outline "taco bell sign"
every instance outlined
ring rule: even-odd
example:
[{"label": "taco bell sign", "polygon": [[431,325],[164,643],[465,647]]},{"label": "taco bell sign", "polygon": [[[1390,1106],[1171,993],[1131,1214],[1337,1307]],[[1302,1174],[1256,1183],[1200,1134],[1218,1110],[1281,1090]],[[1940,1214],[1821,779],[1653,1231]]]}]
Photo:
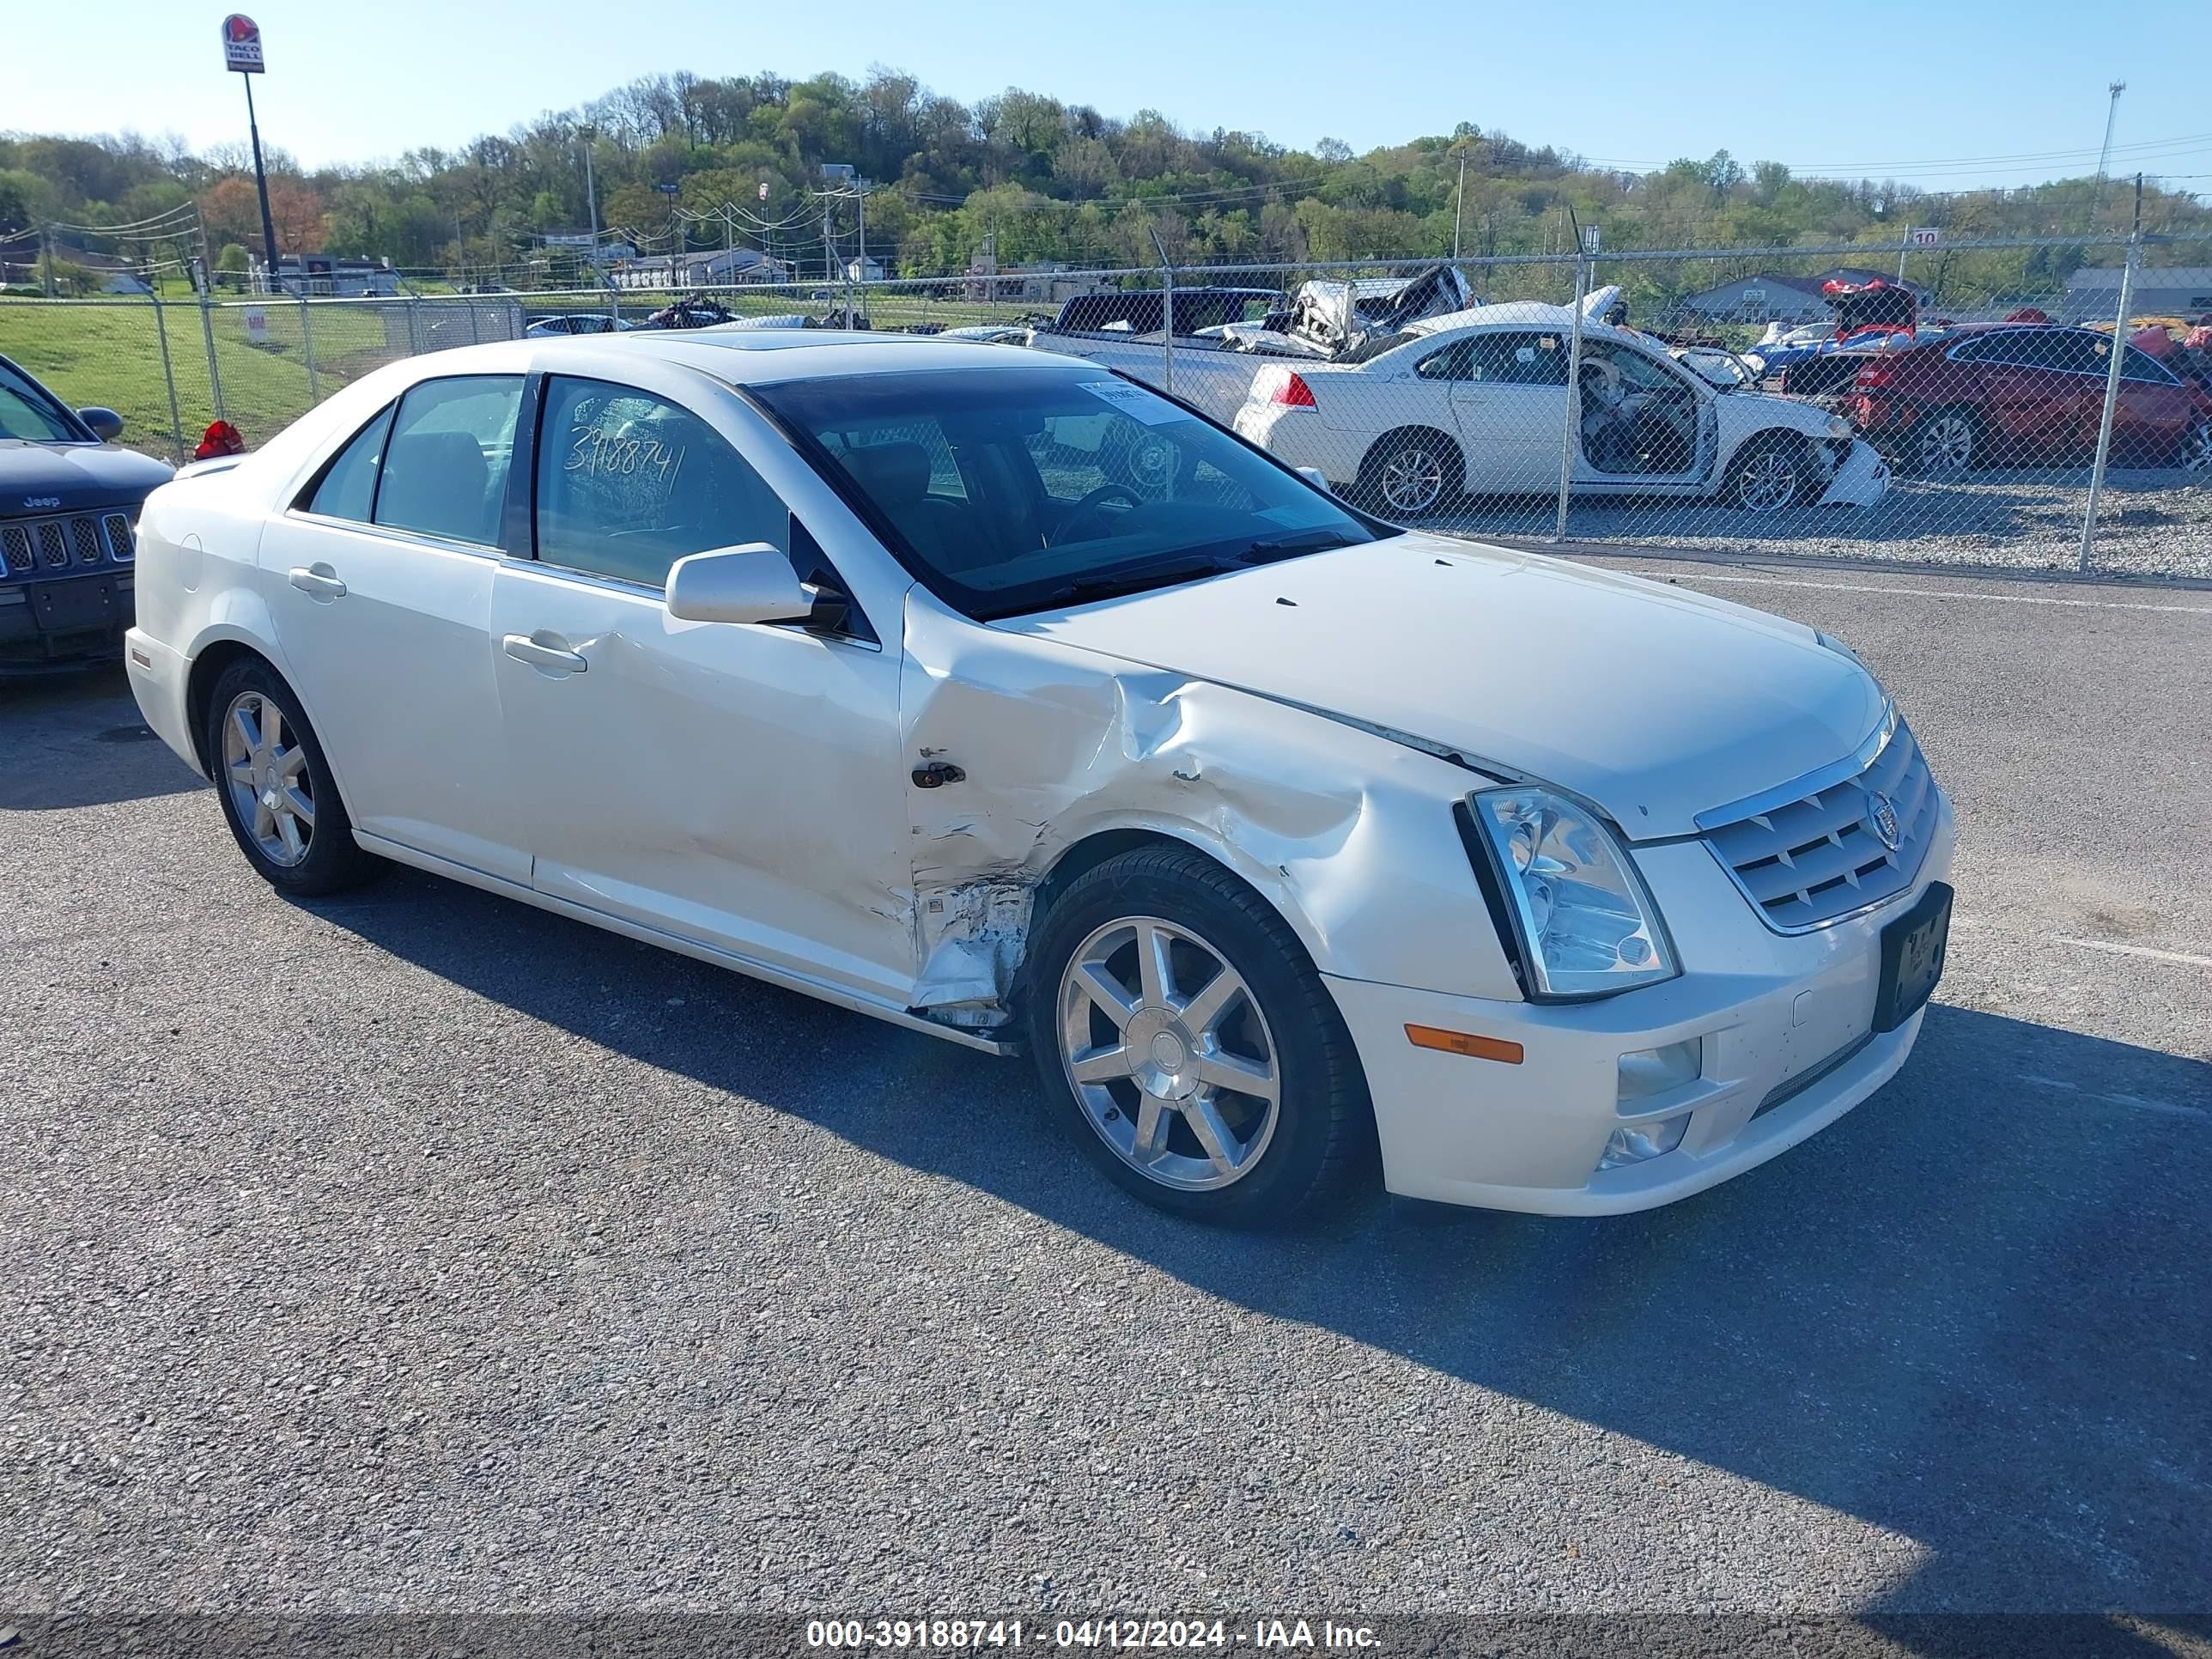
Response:
[{"label": "taco bell sign", "polygon": [[244,73],[261,73],[265,71],[262,39],[258,25],[246,15],[234,14],[223,20],[222,33],[227,70]]}]

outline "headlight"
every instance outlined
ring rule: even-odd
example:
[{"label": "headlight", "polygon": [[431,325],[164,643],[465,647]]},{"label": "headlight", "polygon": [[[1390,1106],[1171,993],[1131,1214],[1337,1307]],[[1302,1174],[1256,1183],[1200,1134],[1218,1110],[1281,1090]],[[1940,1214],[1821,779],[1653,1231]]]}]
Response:
[{"label": "headlight", "polygon": [[1842,441],[1849,441],[1856,436],[1855,429],[1848,420],[1839,416],[1832,416],[1828,420],[1826,430],[1830,437]]},{"label": "headlight", "polygon": [[1542,787],[1515,787],[1478,793],[1468,800],[1475,821],[1490,849],[1537,996],[1588,999],[1674,978],[1680,971],[1658,912],[1627,854],[1610,828],[1590,811]]}]

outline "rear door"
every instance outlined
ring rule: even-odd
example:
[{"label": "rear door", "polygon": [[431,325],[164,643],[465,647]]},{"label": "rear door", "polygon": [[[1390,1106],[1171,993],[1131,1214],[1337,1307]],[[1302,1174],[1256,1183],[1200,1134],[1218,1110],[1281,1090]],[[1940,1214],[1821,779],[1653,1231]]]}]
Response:
[{"label": "rear door", "polygon": [[1468,464],[1469,489],[1480,493],[1522,493],[1557,487],[1566,424],[1570,341],[1558,330],[1488,331],[1465,337],[1455,345],[1420,359],[1415,368],[1416,380],[1432,380],[1448,386],[1449,405]]},{"label": "rear door", "polygon": [[2177,377],[2142,349],[2130,345],[2124,348],[2119,400],[2116,407],[2109,465],[2130,468],[2159,468],[2176,465],[2185,434],[2194,416],[2194,402],[2187,387]]},{"label": "rear door", "polygon": [[520,375],[469,375],[420,381],[349,441],[264,534],[260,549],[277,643],[361,830],[518,883],[528,880],[528,854],[507,777],[489,631],[494,574],[501,559],[514,434],[525,384]]},{"label": "rear door", "polygon": [[2000,463],[2019,459],[2027,452],[2071,451],[2094,439],[2107,358],[2098,348],[2108,343],[2080,330],[2026,329],[1994,337],[1996,345],[1986,353],[1988,392],[1984,413],[1993,459]]}]

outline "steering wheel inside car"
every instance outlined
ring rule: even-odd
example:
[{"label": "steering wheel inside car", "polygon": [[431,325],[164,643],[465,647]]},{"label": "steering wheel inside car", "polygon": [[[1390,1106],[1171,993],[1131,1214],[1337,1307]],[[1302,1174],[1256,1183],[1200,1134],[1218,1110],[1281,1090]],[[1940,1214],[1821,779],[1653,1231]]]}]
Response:
[{"label": "steering wheel inside car", "polygon": [[1129,484],[1110,482],[1091,490],[1073,505],[1055,526],[1048,539],[1048,544],[1057,545],[1065,540],[1067,530],[1088,514],[1097,511],[1106,501],[1116,497],[1122,498],[1132,510],[1144,504],[1142,499]]}]

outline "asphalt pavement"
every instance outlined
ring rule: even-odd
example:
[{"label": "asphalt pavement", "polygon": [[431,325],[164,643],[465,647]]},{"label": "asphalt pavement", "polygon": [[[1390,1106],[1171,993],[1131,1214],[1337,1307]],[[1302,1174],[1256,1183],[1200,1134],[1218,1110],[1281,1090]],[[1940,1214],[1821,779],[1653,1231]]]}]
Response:
[{"label": "asphalt pavement", "polygon": [[1607,561],[1807,620],[1853,643],[1897,694],[1959,811],[1958,915],[1948,975],[1907,1070],[1842,1122],[1757,1172],[1659,1212],[1597,1222],[1483,1214],[1373,1196],[1317,1234],[1257,1238],[1182,1226],[1117,1195],[1041,1120],[1024,1062],[994,1060],[411,872],[335,902],[288,903],[255,879],[223,830],[211,792],[144,733],[115,674],[0,690],[0,1613],[675,1607],[999,1612],[2205,1611],[2212,1595],[2212,587],[2068,583],[1796,562]]}]

